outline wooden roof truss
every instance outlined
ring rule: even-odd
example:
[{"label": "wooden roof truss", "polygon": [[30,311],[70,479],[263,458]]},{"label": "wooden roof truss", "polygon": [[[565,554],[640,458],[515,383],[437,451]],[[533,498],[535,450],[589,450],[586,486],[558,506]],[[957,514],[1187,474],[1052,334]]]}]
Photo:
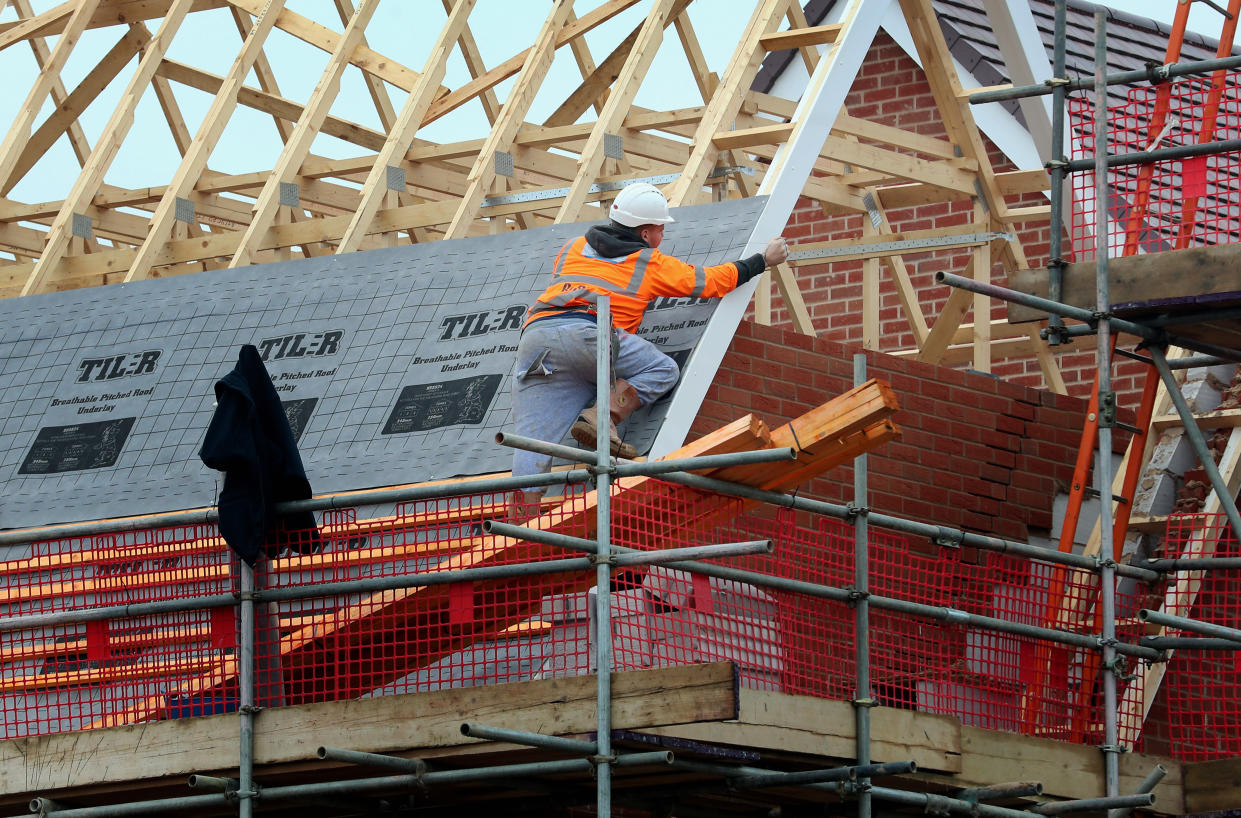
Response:
[{"label": "wooden roof truss", "polygon": [[[365,37],[380,0],[333,0],[337,19],[312,20],[292,9],[293,0],[70,0],[36,14],[29,0],[13,0],[0,25],[0,51],[28,42],[39,72],[0,147],[0,296],[11,297],[287,259],[523,229],[544,224],[599,219],[616,191],[631,179],[653,180],[676,206],[758,194],[772,197],[751,243],[754,249],[783,230],[799,196],[809,197],[830,214],[865,214],[863,234],[844,241],[806,244],[721,321],[728,334],[753,299],[756,320],[770,322],[773,284],[799,331],[815,333],[814,315],[801,296],[799,268],[863,258],[865,345],[890,352],[877,316],[881,287],[894,287],[917,347],[903,353],[988,371],[993,357],[1038,355],[1051,388],[1063,389],[1050,352],[1028,328],[1015,333],[989,320],[965,324],[968,314],[991,316],[986,297],[954,294],[942,308],[921,303],[902,258],[906,253],[953,247],[971,248],[968,274],[980,279],[1025,264],[1022,248],[1011,236],[1015,221],[1047,217],[1046,208],[1017,206],[1011,198],[1047,188],[1042,169],[995,173],[928,0],[839,2],[834,23],[811,26],[796,0],[756,0],[727,65],[711,67],[691,21],[695,0],[549,0],[535,40],[494,65],[485,60],[474,33],[498,24],[479,0],[444,0],[442,17],[427,9],[420,22],[439,31],[432,46],[409,64],[373,50]],[[844,96],[889,9],[905,19],[939,107],[946,138],[931,137],[849,115]],[[156,186],[126,187],[106,182],[122,142],[167,126],[181,160]],[[212,168],[212,157],[229,128],[245,128],[244,110],[271,116],[282,146],[270,171],[226,172]],[[193,38],[198,14],[230,14],[242,40],[228,73],[221,75],[168,55],[174,36]],[[267,47],[280,31],[328,55],[313,91],[302,101],[281,92]],[[53,144],[67,138],[82,171],[60,199],[25,203],[9,196],[23,180],[37,181]],[[974,223],[917,234],[894,234],[886,213],[914,204],[974,200]],[[795,50],[810,77],[798,100],[751,90],[764,57],[779,50]],[[481,108],[489,129],[456,142],[432,141],[422,131],[467,105]],[[107,34],[114,44],[75,87],[67,87],[61,72],[82,37]],[[695,86],[701,105],[654,111],[636,104],[645,82]],[[336,110],[342,80],[357,71],[375,108],[375,126],[353,120]],[[97,134],[81,116],[112,87],[124,88],[109,120]],[[556,60],[571,60],[582,80],[568,95],[544,81]],[[680,49],[685,77],[651,76],[661,43]],[[211,95],[210,109],[192,132],[180,107],[191,89]],[[165,123],[138,122],[137,105],[148,94],[158,100]],[[324,134],[348,145],[352,155],[328,157],[314,151]],[[450,88],[443,85],[454,54],[465,63],[471,78]],[[618,43],[595,37],[608,23],[629,27]],[[532,110],[557,94],[551,115],[532,117]],[[993,1],[991,14],[1005,16],[1006,6]],[[1015,15],[1017,29],[1033,22]]]}]

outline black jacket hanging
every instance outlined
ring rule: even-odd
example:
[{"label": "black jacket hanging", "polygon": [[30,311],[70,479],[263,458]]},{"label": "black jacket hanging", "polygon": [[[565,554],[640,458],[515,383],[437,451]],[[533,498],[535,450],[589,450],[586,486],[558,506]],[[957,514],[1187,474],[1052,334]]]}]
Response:
[{"label": "black jacket hanging", "polygon": [[237,366],[215,384],[216,408],[199,455],[206,466],[224,472],[224,483],[218,502],[220,533],[231,548],[252,566],[262,552],[274,558],[285,546],[302,553],[320,550],[321,541],[311,511],[277,517],[273,508],[278,502],[311,498],[312,492],[289,423],[278,395],[254,345],[241,346]]}]

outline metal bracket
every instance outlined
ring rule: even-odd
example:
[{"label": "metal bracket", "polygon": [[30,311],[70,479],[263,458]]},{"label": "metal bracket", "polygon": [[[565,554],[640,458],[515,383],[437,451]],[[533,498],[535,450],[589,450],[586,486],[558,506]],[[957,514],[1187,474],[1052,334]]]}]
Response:
[{"label": "metal bracket", "polygon": [[300,191],[299,187],[296,183],[286,182],[280,182],[279,189],[279,204],[284,206],[295,207],[299,206],[300,202]]},{"label": "metal bracket", "polygon": [[730,165],[715,168],[709,173],[707,178],[717,178],[735,174],[740,174],[752,176],[756,174],[752,167],[745,165]]},{"label": "metal bracket", "polygon": [[620,160],[624,159],[623,137],[619,134],[605,133],[603,139],[603,149],[605,157]]},{"label": "metal bracket", "polygon": [[192,224],[196,222],[196,208],[194,202],[186,198],[177,196],[174,202],[174,219],[183,223]]},{"label": "metal bracket", "polygon": [[1099,428],[1116,428],[1117,397],[1115,391],[1102,391],[1099,395]]},{"label": "metal bracket", "polygon": [[853,519],[859,516],[863,516],[868,515],[871,509],[867,506],[861,506],[857,505],[852,502],[846,503],[847,515],[848,519]]},{"label": "metal bracket", "polygon": [[92,238],[92,220],[90,216],[82,214],[76,213],[72,213],[70,229],[72,236],[83,238],[88,240]]},{"label": "metal bracket", "polygon": [[501,151],[497,151],[494,155],[495,172],[499,175],[511,178],[514,174],[514,160],[512,154]]},{"label": "metal bracket", "polygon": [[385,182],[387,190],[400,191],[406,190],[406,172],[404,168],[399,166],[387,165],[385,168]]},{"label": "metal bracket", "polygon": [[937,535],[931,538],[931,542],[936,545],[945,547],[960,548],[963,543],[964,533],[958,530],[949,529],[944,527],[939,527]]},{"label": "metal bracket", "polygon": [[868,599],[870,595],[869,592],[860,590],[853,586],[846,586],[844,590],[848,591],[849,599],[850,602],[856,602]]}]

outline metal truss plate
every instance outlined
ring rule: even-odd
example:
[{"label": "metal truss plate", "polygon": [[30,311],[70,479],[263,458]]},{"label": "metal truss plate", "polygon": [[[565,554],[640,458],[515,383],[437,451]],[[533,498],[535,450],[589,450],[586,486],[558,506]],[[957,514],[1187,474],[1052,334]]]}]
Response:
[{"label": "metal truss plate", "polygon": [[857,244],[846,246],[795,251],[789,254],[789,260],[802,260],[840,256],[852,256],[864,252],[880,255],[885,254],[893,254],[953,246],[962,246],[980,244],[996,240],[1015,240],[1015,235],[998,232],[988,232],[953,236],[929,237],[906,240]]}]

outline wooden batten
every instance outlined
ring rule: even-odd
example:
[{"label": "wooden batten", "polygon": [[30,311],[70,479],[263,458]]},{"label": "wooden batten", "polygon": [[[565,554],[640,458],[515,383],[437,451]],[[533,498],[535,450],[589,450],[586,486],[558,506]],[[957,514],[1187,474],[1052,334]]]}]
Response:
[{"label": "wooden batten", "polygon": [[[1180,300],[1211,294],[1237,294],[1241,299],[1241,278],[1237,275],[1241,260],[1241,244],[1220,245],[1108,259],[1108,287],[1110,304],[1118,305],[1152,302],[1163,302],[1174,305]],[[1064,267],[1062,303],[1092,311],[1096,304],[1096,264],[1092,262],[1072,262]],[[1047,269],[1025,269],[1011,272],[1008,287],[1023,293],[1047,299],[1049,275]],[[1008,306],[1008,321],[1016,323],[1046,319],[1047,312],[1011,302]]]}]

